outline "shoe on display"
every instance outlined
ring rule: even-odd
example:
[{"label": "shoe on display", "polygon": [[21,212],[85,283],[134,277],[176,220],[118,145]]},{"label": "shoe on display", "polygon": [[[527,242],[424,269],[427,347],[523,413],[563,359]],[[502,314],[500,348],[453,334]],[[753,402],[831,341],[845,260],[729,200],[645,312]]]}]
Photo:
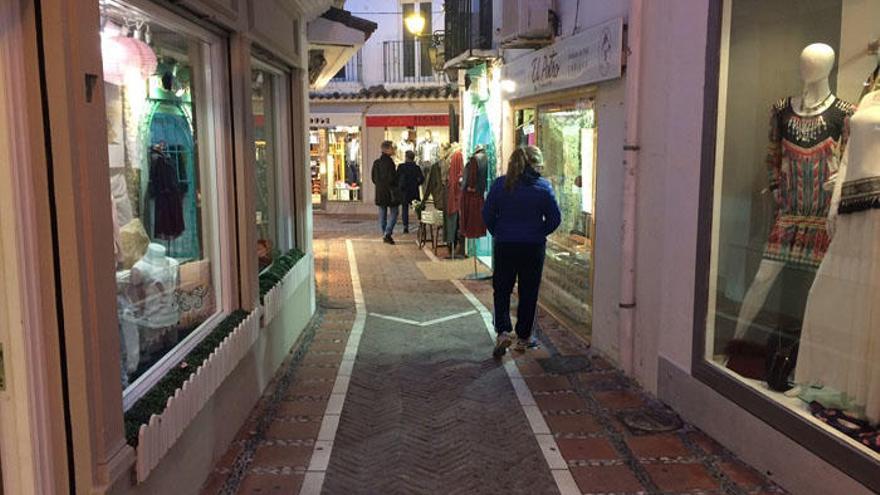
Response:
[{"label": "shoe on display", "polygon": [[506,352],[507,348],[512,344],[512,339],[509,332],[503,332],[498,334],[495,347],[492,354],[494,358],[499,358],[503,356]]}]

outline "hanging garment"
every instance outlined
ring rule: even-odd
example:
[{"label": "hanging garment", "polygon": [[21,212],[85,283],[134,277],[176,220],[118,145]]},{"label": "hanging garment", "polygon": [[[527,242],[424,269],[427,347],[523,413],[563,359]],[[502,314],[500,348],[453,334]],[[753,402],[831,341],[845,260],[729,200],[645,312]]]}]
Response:
[{"label": "hanging garment", "polygon": [[816,116],[800,116],[793,110],[790,97],[776,103],[771,111],[770,138],[767,157],[770,187],[774,194],[777,211],[763,256],[767,259],[789,263],[800,268],[813,269],[819,266],[830,241],[825,225],[832,193],[830,186],[838,169],[840,158],[846,145],[848,121],[854,110],[853,105],[836,98],[828,109]]},{"label": "hanging garment", "polygon": [[459,213],[461,198],[461,181],[464,165],[462,152],[459,150],[451,155],[446,188],[447,186],[446,201],[447,213],[451,215]]},{"label": "hanging garment", "polygon": [[443,180],[444,175],[448,174],[448,162],[445,160],[438,160],[430,168],[425,185],[425,189],[424,200],[433,199],[435,208],[441,210],[445,210],[446,206],[446,186]]},{"label": "hanging garment", "polygon": [[[880,190],[880,145],[875,138],[876,130],[880,123],[880,91],[875,99],[864,100],[851,120],[852,132],[841,173],[843,182],[836,185],[835,200],[840,199],[834,234],[828,250],[818,270],[807,300],[795,377],[795,381],[803,385],[805,393],[820,401],[824,407],[841,408],[862,414],[874,423],[880,422],[880,304]],[[809,385],[823,387],[818,395]]]},{"label": "hanging garment", "polygon": [[[146,118],[147,145],[151,148],[158,143],[165,143],[165,153],[176,173],[181,196],[180,201],[183,213],[183,222],[184,230],[167,245],[169,256],[179,260],[197,259],[202,257],[198,202],[197,193],[199,188],[195,160],[195,147],[192,127],[186,110],[183,103],[171,93],[163,92],[164,98],[152,100],[151,109]],[[156,228],[155,219],[151,216],[157,212],[153,204],[154,199],[147,196],[145,189],[142,194],[144,203],[142,207],[144,226],[153,239],[162,238]],[[142,179],[142,188],[146,189],[146,181]]]},{"label": "hanging garment", "polygon": [[150,153],[150,175],[148,189],[148,197],[153,201],[153,238],[162,240],[171,241],[180,236],[185,230],[182,202],[183,192],[179,181],[176,167],[171,158],[158,147],[154,147]]},{"label": "hanging garment", "polygon": [[483,221],[482,214],[486,184],[486,162],[484,153],[476,153],[469,161],[465,169],[461,202],[461,227],[462,235],[466,238],[479,238],[485,236],[487,231],[486,226]]}]

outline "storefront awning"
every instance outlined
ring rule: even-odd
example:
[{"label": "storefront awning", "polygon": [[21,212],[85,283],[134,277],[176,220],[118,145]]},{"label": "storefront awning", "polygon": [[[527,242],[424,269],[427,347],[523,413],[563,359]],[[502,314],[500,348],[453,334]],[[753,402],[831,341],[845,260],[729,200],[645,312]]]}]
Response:
[{"label": "storefront awning", "polygon": [[319,17],[308,23],[307,36],[309,43],[309,79],[311,89],[316,90],[324,87],[332,78],[357,52],[376,29],[378,25],[374,22],[354,16],[349,12],[339,8],[332,7]]}]

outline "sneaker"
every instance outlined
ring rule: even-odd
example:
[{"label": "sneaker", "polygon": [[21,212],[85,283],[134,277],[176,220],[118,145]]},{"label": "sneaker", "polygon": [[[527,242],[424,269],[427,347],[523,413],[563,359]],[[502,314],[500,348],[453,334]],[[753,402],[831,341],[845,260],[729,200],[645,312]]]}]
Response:
[{"label": "sneaker", "polygon": [[393,245],[396,244],[394,240],[390,235],[387,235],[383,237],[383,242]]},{"label": "sneaker", "polygon": [[514,349],[519,352],[524,352],[528,349],[532,349],[536,348],[540,345],[538,340],[534,338],[525,339],[517,338],[516,345]]},{"label": "sneaker", "polygon": [[507,348],[512,344],[512,339],[509,332],[503,332],[498,334],[495,347],[493,351],[493,357],[498,358],[502,357],[506,352]]}]

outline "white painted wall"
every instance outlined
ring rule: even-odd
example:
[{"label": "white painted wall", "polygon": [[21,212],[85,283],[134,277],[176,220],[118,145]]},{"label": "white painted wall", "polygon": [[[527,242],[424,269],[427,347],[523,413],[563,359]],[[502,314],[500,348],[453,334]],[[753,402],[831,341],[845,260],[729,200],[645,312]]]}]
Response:
[{"label": "white painted wall", "polygon": [[658,354],[685,370],[690,370],[693,335],[694,294],[700,159],[701,150],[708,0],[668,0],[663,2],[645,2],[640,115],[641,151],[638,183],[636,372],[638,380],[652,390],[656,390]]},{"label": "white painted wall", "polygon": [[[403,39],[403,29],[402,4],[411,2],[403,2],[399,0],[347,0],[344,7],[354,15],[376,22],[379,26],[362,48],[363,58],[363,81],[365,88],[384,83],[383,41],[394,41]],[[443,0],[429,0],[433,2],[432,13],[432,31],[444,29]],[[429,31],[426,26],[425,35]]]}]

